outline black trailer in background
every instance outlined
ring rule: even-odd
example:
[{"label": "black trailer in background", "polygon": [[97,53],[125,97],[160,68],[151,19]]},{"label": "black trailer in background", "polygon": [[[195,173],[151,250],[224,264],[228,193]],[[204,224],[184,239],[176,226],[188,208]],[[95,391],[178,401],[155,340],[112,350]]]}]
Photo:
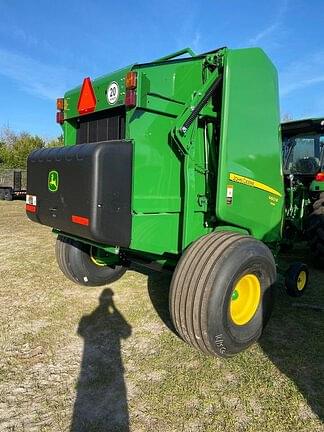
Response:
[{"label": "black trailer in background", "polygon": [[19,169],[0,169],[0,200],[5,200],[10,201],[18,197],[25,197],[26,193],[27,183],[27,171]]}]

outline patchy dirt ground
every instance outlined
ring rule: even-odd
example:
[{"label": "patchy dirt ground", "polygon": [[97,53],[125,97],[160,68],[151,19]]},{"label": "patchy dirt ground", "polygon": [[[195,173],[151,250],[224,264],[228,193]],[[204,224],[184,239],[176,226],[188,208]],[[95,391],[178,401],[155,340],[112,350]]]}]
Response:
[{"label": "patchy dirt ground", "polygon": [[293,300],[285,296],[279,285],[277,304],[273,317],[259,345],[228,361],[206,357],[181,342],[168,328],[170,324],[167,309],[168,276],[151,273],[144,275],[130,271],[119,281],[109,287],[90,289],[79,287],[65,279],[56,266],[54,255],[54,238],[49,229],[28,221],[24,216],[24,202],[0,202],[0,350],[0,431],[60,431],[82,432],[133,431],[143,432],[200,431],[324,431],[324,313],[295,304],[324,304],[324,274],[312,268],[311,288],[301,300]]}]

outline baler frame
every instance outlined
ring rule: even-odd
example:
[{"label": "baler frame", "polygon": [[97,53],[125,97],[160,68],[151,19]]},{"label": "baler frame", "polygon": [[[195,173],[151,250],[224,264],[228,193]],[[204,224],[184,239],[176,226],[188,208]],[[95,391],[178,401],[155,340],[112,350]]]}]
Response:
[{"label": "baler frame", "polygon": [[[284,201],[277,75],[275,68],[263,51],[256,48],[237,50],[223,48],[199,55],[186,48],[149,63],[132,65],[93,81],[86,77],[82,86],[67,92],[60,102],[58,119],[63,123],[65,148],[35,151],[29,158],[27,209],[30,219],[52,227],[57,235],[56,256],[60,269],[71,281],[88,286],[102,285],[119,279],[131,264],[140,262],[147,267],[153,265],[174,270],[170,291],[170,314],[178,334],[193,347],[210,354],[229,357],[246,348],[259,338],[271,312],[273,299],[273,287],[276,281],[276,266],[273,255],[281,241]],[[295,268],[290,280],[298,295],[306,286],[307,276],[305,267]],[[46,187],[47,175],[54,170],[60,177],[59,188],[54,192]],[[82,190],[80,196],[76,196],[73,189],[81,183],[76,180],[81,178]],[[299,273],[305,285],[300,289]],[[180,58],[185,53],[191,57]]]}]

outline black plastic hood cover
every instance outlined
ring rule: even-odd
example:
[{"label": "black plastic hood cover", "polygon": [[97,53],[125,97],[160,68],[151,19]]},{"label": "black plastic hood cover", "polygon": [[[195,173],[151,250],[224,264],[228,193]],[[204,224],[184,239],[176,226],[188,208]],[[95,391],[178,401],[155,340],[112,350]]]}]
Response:
[{"label": "black plastic hood cover", "polygon": [[40,149],[31,153],[28,159],[27,186],[27,194],[32,195],[36,206],[32,211],[27,211],[28,217],[34,221],[57,229],[67,233],[108,245],[129,247],[131,239],[131,202],[132,180],[132,141],[119,140],[65,147]]}]

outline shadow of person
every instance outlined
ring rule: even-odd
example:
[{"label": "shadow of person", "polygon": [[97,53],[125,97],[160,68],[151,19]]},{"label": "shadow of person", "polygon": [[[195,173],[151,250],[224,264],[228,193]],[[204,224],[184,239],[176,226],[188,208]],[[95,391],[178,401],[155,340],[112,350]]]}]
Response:
[{"label": "shadow of person", "polygon": [[90,315],[86,315],[81,318],[78,329],[78,333],[84,340],[84,347],[79,379],[77,385],[77,391],[70,431],[75,432],[89,432],[93,431],[100,432],[116,431],[125,432],[129,431],[129,421],[126,388],[124,380],[124,370],[121,355],[121,340],[128,338],[131,334],[131,327],[116,308],[113,299],[113,291],[108,288],[102,291],[99,300],[99,305]]}]

